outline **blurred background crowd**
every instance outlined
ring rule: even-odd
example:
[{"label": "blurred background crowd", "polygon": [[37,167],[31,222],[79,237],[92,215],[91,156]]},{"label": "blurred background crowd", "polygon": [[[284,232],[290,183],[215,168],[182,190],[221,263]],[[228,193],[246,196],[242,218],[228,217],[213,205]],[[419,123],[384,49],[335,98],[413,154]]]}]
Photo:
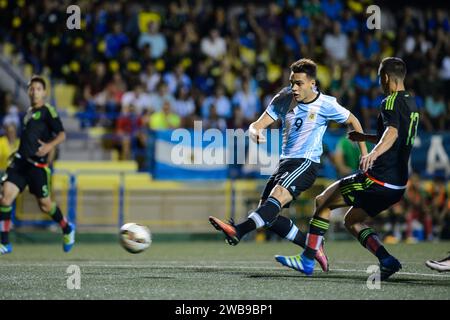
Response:
[{"label": "blurred background crowd", "polygon": [[[21,59],[32,65],[35,73],[42,74],[47,67],[52,79],[74,84],[78,87],[75,104],[79,107],[79,116],[82,126],[104,126],[112,129],[128,131],[144,126],[156,129],[192,126],[193,119],[202,119],[206,127],[229,128],[244,128],[258,116],[276,91],[287,84],[290,63],[301,57],[310,57],[319,63],[318,76],[321,90],[337,97],[342,104],[361,117],[365,130],[373,130],[378,107],[383,97],[378,87],[376,72],[381,58],[394,55],[404,58],[408,67],[407,87],[415,96],[422,113],[422,129],[435,132],[445,130],[450,124],[449,90],[443,90],[450,87],[450,23],[448,10],[440,8],[421,8],[407,7],[400,10],[382,9],[383,30],[369,30],[366,26],[367,15],[365,9],[369,2],[333,0],[278,1],[267,4],[193,0],[181,0],[168,3],[128,1],[78,1],[82,14],[81,30],[67,30],[65,26],[67,1],[46,0],[28,3],[17,1],[3,9],[0,24],[2,39],[12,43]],[[2,116],[8,113],[6,106],[14,101],[4,96]]]},{"label": "blurred background crowd", "polygon": [[[379,105],[384,97],[378,86],[377,68],[382,58],[389,56],[398,56],[404,59],[408,68],[406,88],[414,95],[421,114],[420,132],[450,132],[450,11],[441,7],[381,7],[383,30],[369,30],[366,25],[367,15],[364,10],[373,1],[333,0],[280,0],[269,3],[225,1],[183,0],[166,2],[158,1],[76,1],[82,12],[81,30],[67,30],[66,25],[68,1],[49,0],[32,2],[0,0],[0,44],[6,42],[14,44],[14,58],[32,66],[33,73],[48,75],[52,83],[64,83],[76,85],[73,104],[77,107],[75,115],[82,130],[100,126],[110,133],[104,146],[120,149],[120,159],[131,159],[134,154],[132,150],[145,148],[147,131],[176,128],[192,128],[195,120],[202,120],[203,128],[245,128],[261,114],[276,91],[288,84],[290,63],[302,57],[312,58],[318,65],[319,90],[337,97],[341,104],[358,116],[366,132],[375,131]],[[399,238],[399,225],[403,223],[396,212],[405,212],[403,237],[412,237],[413,221],[423,224],[424,237],[430,239],[435,235],[450,230],[450,198],[445,182],[426,184],[412,178],[405,200],[392,210],[387,226],[393,236]],[[0,92],[0,117],[5,134],[0,140],[0,149],[14,148],[24,110],[16,106],[12,92]],[[353,172],[358,164],[355,146],[343,138],[335,149],[329,152],[340,176]],[[0,161],[5,166],[4,156]]]}]

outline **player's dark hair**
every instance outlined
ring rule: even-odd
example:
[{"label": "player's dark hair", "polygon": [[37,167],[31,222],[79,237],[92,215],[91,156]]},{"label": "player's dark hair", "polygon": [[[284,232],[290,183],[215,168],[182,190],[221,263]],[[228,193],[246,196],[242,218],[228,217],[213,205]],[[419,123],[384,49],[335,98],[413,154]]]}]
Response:
[{"label": "player's dark hair", "polygon": [[303,58],[291,64],[290,68],[293,73],[304,73],[309,77],[315,79],[316,77],[317,71],[317,67],[316,63],[312,60]]},{"label": "player's dark hair", "polygon": [[30,87],[33,82],[36,82],[41,83],[45,91],[46,89],[46,84],[45,79],[41,76],[37,75],[33,75],[30,80],[28,84],[28,87]]},{"label": "player's dark hair", "polygon": [[406,65],[402,59],[397,57],[385,57],[381,62],[379,71],[384,73],[388,75],[389,76],[395,77],[402,80],[405,78],[406,74]]}]

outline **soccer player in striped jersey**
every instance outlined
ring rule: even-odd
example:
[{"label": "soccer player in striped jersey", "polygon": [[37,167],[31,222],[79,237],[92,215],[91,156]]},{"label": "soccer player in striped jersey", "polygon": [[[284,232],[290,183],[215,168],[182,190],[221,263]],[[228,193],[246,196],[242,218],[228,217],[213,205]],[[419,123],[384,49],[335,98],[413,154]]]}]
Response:
[{"label": "soccer player in striped jersey", "polygon": [[[251,124],[249,130],[251,139],[259,144],[266,141],[262,131],[278,119],[282,120],[283,145],[279,164],[275,173],[270,177],[262,194],[259,207],[252,212],[245,221],[236,225],[232,220],[228,224],[215,217],[209,217],[210,223],[217,229],[224,233],[229,244],[236,245],[244,235],[258,228],[267,228],[284,238],[304,248],[306,240],[305,236],[289,218],[280,215],[281,208],[286,207],[304,191],[312,186],[316,178],[322,152],[322,138],[330,120],[347,124],[362,135],[362,128],[359,121],[352,113],[337,102],[335,97],[326,95],[316,90],[316,72],[317,68],[315,62],[309,59],[301,59],[291,65],[290,86],[284,88],[274,97],[265,111],[256,122]],[[321,247],[314,255],[324,271],[328,271],[328,261]],[[359,146],[363,155],[367,155],[366,143],[361,142]]]},{"label": "soccer player in striped jersey", "polygon": [[303,253],[296,256],[275,256],[276,260],[284,265],[309,275],[313,273],[315,255],[329,226],[330,210],[340,207],[351,206],[345,216],[344,221],[346,228],[360,241],[361,245],[377,257],[379,261],[381,281],[388,278],[402,267],[399,261],[387,252],[376,232],[365,223],[369,217],[374,217],[400,200],[404,193],[408,178],[408,163],[412,147],[416,136],[419,117],[414,98],[405,90],[404,81],[406,74],[406,65],[400,58],[389,57],[382,60],[378,72],[382,89],[387,96],[382,102],[377,127],[377,135],[371,135],[355,132],[350,132],[350,139],[357,142],[370,141],[377,144],[368,155],[362,157],[360,163],[361,172],[346,177],[330,185],[323,193],[316,197],[316,206],[313,217],[310,222],[309,231]]}]

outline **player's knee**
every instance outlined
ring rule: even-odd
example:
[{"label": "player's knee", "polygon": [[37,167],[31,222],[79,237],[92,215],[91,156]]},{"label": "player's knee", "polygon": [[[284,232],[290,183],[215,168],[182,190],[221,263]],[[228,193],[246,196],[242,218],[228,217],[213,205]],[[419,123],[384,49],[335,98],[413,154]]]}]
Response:
[{"label": "player's knee", "polygon": [[321,194],[316,196],[315,201],[316,209],[318,209],[322,207],[325,203],[325,199],[324,195]]},{"label": "player's knee", "polygon": [[352,226],[353,228],[354,222],[347,214],[344,218],[344,227],[345,225],[346,229],[351,230]]},{"label": "player's knee", "polygon": [[285,188],[279,185],[278,185],[273,188],[271,193],[270,196],[276,198],[281,204],[283,206],[291,201],[292,201],[292,196],[289,191]]}]

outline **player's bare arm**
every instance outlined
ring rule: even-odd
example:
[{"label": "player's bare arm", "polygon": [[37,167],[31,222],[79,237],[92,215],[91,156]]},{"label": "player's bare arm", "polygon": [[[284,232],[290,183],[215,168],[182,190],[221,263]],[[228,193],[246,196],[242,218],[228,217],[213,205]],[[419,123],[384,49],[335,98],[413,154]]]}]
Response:
[{"label": "player's bare arm", "polygon": [[361,158],[360,166],[363,171],[367,171],[373,164],[377,158],[385,152],[390,149],[395,142],[398,136],[398,131],[396,127],[388,126],[384,132],[379,142],[369,154]]},{"label": "player's bare arm", "polygon": [[42,157],[46,155],[57,146],[64,141],[66,137],[65,132],[59,132],[55,138],[51,141],[47,143],[43,142],[44,141],[38,140],[38,141],[41,145],[38,150],[36,154],[37,156]]},{"label": "player's bare arm", "polygon": [[249,127],[249,133],[250,137],[254,142],[259,143],[265,143],[266,139],[262,132],[262,131],[272,124],[275,120],[271,117],[265,112],[259,117],[259,119],[258,120],[252,123]]},{"label": "player's bare arm", "polygon": [[[364,135],[362,127],[358,119],[351,113],[350,114],[346,122],[345,122],[348,127],[354,130],[351,132],[355,132]],[[367,147],[364,140],[360,141],[358,141],[358,143],[361,153],[362,157],[368,154]]]},{"label": "player's bare arm", "polygon": [[350,131],[348,134],[348,138],[353,141],[358,142],[363,141],[367,141],[376,144],[378,141],[377,135],[373,134],[367,134],[355,131]]}]

